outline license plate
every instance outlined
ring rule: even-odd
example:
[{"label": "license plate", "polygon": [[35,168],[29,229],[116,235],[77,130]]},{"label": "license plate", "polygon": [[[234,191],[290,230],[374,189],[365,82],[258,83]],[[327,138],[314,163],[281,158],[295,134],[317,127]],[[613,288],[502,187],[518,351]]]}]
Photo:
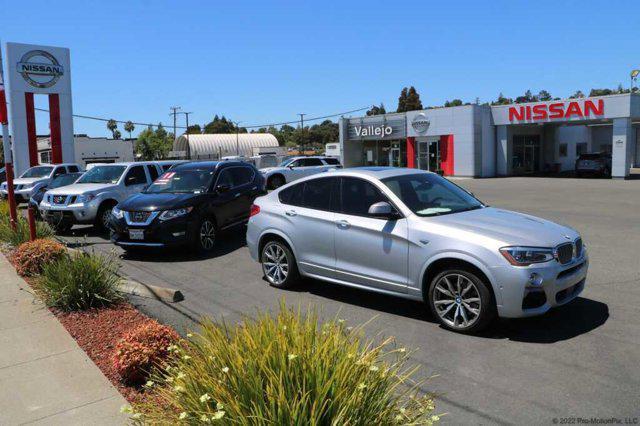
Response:
[{"label": "license plate", "polygon": [[144,230],[140,230],[136,229],[137,230],[131,229],[129,231],[129,238],[132,240],[143,240],[144,238]]}]

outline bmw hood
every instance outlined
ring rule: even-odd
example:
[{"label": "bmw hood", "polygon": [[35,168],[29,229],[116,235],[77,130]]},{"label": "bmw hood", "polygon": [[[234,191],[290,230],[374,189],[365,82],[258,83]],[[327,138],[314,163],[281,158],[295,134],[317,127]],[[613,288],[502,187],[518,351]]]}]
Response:
[{"label": "bmw hood", "polygon": [[477,234],[505,245],[516,245],[542,247],[554,247],[562,243],[574,240],[580,236],[574,229],[537,217],[525,214],[491,207],[452,214],[427,218],[430,224],[436,224],[444,227],[441,231],[449,235],[454,235],[458,232],[465,232]]},{"label": "bmw hood", "polygon": [[71,185],[61,187],[49,190],[48,193],[54,195],[80,195],[89,193],[93,193],[95,194],[117,187],[117,185],[111,184],[83,183],[76,183]]},{"label": "bmw hood", "polygon": [[131,196],[119,204],[118,206],[121,210],[130,211],[145,211],[168,210],[190,206],[199,195],[191,193],[140,193]]}]

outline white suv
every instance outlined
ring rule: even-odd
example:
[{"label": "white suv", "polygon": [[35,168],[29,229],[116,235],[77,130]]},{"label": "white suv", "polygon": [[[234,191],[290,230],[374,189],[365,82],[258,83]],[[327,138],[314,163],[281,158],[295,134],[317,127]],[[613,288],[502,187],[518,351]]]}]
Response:
[{"label": "white suv", "polygon": [[[80,165],[73,163],[63,164],[44,164],[27,169],[19,178],[14,179],[13,183],[16,202],[28,202],[32,195],[38,192],[41,188],[46,186],[53,178],[69,173],[75,173],[83,170]],[[2,198],[6,198],[8,193],[7,183],[4,181],[0,187],[0,194]]]},{"label": "white suv", "polygon": [[135,162],[133,163],[122,163],[104,164],[93,167],[72,185],[62,187],[50,190],[46,192],[40,205],[40,211],[43,217],[59,232],[63,232],[71,228],[75,224],[93,224],[102,230],[107,228],[113,207],[131,195],[141,192],[157,178],[163,172],[161,166],[154,162]]},{"label": "white suv", "polygon": [[285,159],[278,167],[262,168],[260,171],[266,179],[268,189],[275,189],[285,184],[314,174],[342,168],[341,164],[337,158],[326,157],[322,156],[312,156],[308,157],[292,157]]}]

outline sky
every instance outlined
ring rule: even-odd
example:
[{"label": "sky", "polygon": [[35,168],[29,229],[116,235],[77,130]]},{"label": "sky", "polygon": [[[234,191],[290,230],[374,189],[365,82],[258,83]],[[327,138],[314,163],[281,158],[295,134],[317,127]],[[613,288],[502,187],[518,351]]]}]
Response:
[{"label": "sky", "polygon": [[[586,93],[593,87],[615,88],[620,83],[628,87],[630,70],[640,67],[640,6],[635,2],[545,1],[422,1],[400,2],[355,1],[317,2],[229,1],[117,1],[101,2],[0,0],[0,40],[71,48],[73,113],[125,120],[170,124],[169,108],[174,105],[191,112],[190,123],[206,124],[216,113],[241,122],[241,127],[293,120],[302,112],[308,118],[344,112],[383,102],[388,110],[395,110],[401,88],[415,85],[424,105],[441,105],[447,100],[457,98],[470,102],[495,100],[500,92],[509,97],[544,89],[559,97],[566,97],[579,89]],[[109,134],[104,122],[74,119],[74,132],[104,137]],[[38,113],[38,132],[47,132],[48,114]],[[37,106],[46,107],[45,98],[37,100]]]}]

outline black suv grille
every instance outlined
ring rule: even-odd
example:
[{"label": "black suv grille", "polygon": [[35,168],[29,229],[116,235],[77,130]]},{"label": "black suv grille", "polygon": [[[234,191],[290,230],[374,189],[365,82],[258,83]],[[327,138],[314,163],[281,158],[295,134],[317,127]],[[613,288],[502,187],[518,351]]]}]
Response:
[{"label": "black suv grille", "polygon": [[130,212],[130,216],[131,222],[138,223],[145,223],[151,214],[151,212],[143,211],[132,211],[134,212]]},{"label": "black suv grille", "polygon": [[561,245],[557,247],[557,252],[558,260],[561,264],[565,264],[570,263],[573,257],[573,244],[571,243],[567,243]]}]

